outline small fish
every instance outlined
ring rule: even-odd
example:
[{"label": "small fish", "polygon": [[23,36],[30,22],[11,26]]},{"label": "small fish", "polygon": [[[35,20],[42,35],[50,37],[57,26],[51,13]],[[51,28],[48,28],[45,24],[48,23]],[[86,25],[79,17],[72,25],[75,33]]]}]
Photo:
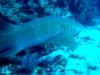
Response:
[{"label": "small fish", "polygon": [[46,17],[38,18],[32,21],[25,23],[21,23],[23,24],[15,26],[13,25],[7,25],[8,27],[8,31],[6,27],[6,31],[2,31],[0,35],[0,57],[3,58],[1,57],[6,57],[13,56],[24,49],[34,46],[39,45],[45,43],[45,44],[51,42],[55,44],[59,44],[70,47],[71,48],[77,47],[76,46],[76,42],[74,38],[74,35],[78,33],[82,28],[82,25],[74,20],[72,19],[64,18],[56,16],[48,16]]}]

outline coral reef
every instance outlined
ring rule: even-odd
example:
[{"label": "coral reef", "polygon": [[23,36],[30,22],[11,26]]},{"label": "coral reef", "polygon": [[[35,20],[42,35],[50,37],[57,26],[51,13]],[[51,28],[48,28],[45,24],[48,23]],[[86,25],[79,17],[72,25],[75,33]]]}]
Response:
[{"label": "coral reef", "polygon": [[[64,17],[68,16],[72,16],[78,21],[83,24],[87,24],[85,25],[89,24],[87,25],[92,24],[93,26],[92,20],[93,22],[94,17],[97,16],[97,12],[98,12],[96,5],[98,5],[96,0],[95,1],[93,0],[88,0],[90,1],[84,0],[79,1],[81,0],[22,0],[24,1],[18,0],[6,0],[4,1],[0,1],[0,14],[3,16],[5,16],[5,19],[9,21],[7,22],[9,22],[14,24],[22,22],[27,22],[37,17],[41,17],[49,15],[53,15],[66,16]],[[70,15],[68,14],[71,13]],[[11,16],[13,17],[10,17]]]}]

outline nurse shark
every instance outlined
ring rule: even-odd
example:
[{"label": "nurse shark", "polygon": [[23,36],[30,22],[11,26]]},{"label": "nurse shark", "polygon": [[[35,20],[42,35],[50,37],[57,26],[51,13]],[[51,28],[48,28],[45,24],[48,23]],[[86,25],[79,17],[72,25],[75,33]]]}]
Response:
[{"label": "nurse shark", "polygon": [[6,25],[7,24],[2,22],[1,25],[5,25],[3,28],[5,28],[0,31],[0,55],[1,59],[3,57],[8,57],[16,55],[16,54],[24,49],[26,49],[30,47],[37,46],[35,45],[47,44],[51,43],[53,44],[65,46],[71,48],[69,49],[73,49],[76,48],[77,44],[75,40],[74,35],[75,35],[80,32],[82,28],[83,28],[81,24],[77,22],[73,19],[69,18],[65,18],[57,16],[48,16],[44,17],[35,19],[32,21],[20,24],[21,25],[12,25],[10,24]]}]

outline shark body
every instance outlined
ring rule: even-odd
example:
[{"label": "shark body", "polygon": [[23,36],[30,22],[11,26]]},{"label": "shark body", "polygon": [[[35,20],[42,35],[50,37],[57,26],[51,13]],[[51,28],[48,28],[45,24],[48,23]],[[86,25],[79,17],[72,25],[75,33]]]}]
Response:
[{"label": "shark body", "polygon": [[70,47],[70,48],[74,48],[76,47],[76,43],[74,38],[73,36],[81,30],[80,27],[81,29],[81,24],[75,21],[76,20],[68,19],[64,18],[55,16],[47,16],[49,17],[45,17],[37,19],[34,20],[26,23],[24,23],[20,25],[11,27],[9,31],[5,32],[0,35],[0,57],[7,57],[12,56],[24,49],[34,46],[41,44],[47,44],[49,43],[58,44]]}]

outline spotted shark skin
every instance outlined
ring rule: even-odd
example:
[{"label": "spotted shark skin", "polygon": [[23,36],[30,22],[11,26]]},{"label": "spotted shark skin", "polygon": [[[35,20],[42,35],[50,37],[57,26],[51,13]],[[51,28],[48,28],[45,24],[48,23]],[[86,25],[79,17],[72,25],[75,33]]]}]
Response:
[{"label": "spotted shark skin", "polygon": [[13,29],[10,29],[10,30],[6,32],[1,35],[0,36],[0,57],[4,57],[13,56],[17,53],[24,49],[34,46],[42,44],[47,44],[49,43],[58,44],[70,47],[70,48],[74,48],[76,47],[76,43],[74,37],[74,35],[80,31],[82,27],[82,25],[74,20],[72,19],[64,18],[56,16],[48,16],[46,17],[38,18],[32,21],[26,23],[22,23],[21,25],[10,27]]}]

